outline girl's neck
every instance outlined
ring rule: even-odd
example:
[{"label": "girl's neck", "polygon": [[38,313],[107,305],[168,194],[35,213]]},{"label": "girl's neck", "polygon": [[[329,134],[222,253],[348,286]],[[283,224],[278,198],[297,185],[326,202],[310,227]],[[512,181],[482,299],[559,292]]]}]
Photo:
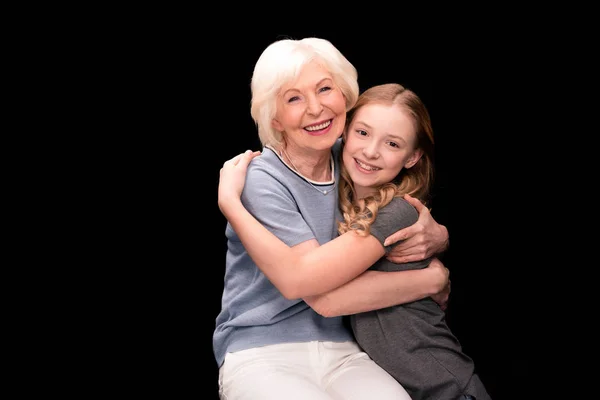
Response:
[{"label": "girl's neck", "polygon": [[375,189],[368,187],[360,187],[354,186],[354,191],[358,200],[368,197],[368,196],[373,195],[377,193],[377,189]]}]

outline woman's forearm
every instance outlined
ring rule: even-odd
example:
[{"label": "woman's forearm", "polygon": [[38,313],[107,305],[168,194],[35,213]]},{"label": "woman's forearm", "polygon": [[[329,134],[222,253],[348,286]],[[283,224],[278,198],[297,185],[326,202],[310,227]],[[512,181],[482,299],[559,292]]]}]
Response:
[{"label": "woman's forearm", "polygon": [[362,273],[384,254],[384,248],[374,236],[362,237],[350,231],[321,246],[315,240],[311,243],[302,243],[291,248],[267,229],[247,211],[239,199],[225,199],[219,206],[251,257],[259,268],[286,298],[293,299],[324,293],[348,282]]},{"label": "woman's forearm", "polygon": [[370,311],[419,300],[435,294],[444,288],[448,278],[447,274],[442,269],[429,267],[424,269],[393,272],[367,271],[351,281],[333,290],[321,295],[307,297],[303,298],[316,312],[327,317],[332,317]]}]

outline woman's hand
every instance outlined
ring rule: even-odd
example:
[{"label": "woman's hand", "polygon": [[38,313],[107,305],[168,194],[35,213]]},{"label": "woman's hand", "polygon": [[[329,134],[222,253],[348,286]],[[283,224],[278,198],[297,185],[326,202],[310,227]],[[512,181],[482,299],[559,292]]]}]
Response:
[{"label": "woman's hand", "polygon": [[224,209],[227,207],[228,202],[235,201],[239,201],[244,187],[247,168],[251,160],[262,153],[259,151],[255,151],[247,150],[246,152],[238,155],[224,163],[220,171],[220,177],[218,189],[218,204],[221,212],[225,213]]},{"label": "woman's hand", "polygon": [[403,198],[414,206],[419,213],[419,217],[416,223],[397,232],[386,238],[384,245],[389,245],[401,240],[403,241],[391,249],[386,258],[390,261],[396,263],[403,263],[423,260],[444,251],[448,246],[448,232],[446,227],[437,223],[431,215],[429,209],[422,204],[419,200],[407,194]]},{"label": "woman's hand", "polygon": [[434,301],[439,304],[442,310],[446,310],[448,305],[449,297],[451,290],[451,282],[449,276],[449,270],[445,267],[441,261],[436,258],[433,258],[428,268],[432,268],[439,269],[440,272],[445,279],[445,284],[439,292],[431,296]]}]

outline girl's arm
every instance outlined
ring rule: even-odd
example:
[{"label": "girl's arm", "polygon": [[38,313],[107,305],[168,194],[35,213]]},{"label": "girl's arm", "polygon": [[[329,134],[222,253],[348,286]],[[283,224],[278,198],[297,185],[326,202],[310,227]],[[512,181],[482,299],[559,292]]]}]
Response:
[{"label": "girl's arm", "polygon": [[439,260],[434,258],[427,268],[421,269],[395,272],[367,271],[351,281],[331,291],[320,295],[305,297],[304,300],[318,313],[326,317],[332,317],[360,313],[393,306],[419,300],[427,297],[440,295],[436,300],[444,309],[449,295],[449,271]]}]

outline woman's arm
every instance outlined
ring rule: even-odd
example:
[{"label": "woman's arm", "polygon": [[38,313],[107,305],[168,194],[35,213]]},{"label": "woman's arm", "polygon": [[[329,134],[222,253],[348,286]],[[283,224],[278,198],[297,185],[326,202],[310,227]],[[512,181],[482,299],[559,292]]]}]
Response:
[{"label": "woman's arm", "polygon": [[386,257],[390,261],[396,263],[403,263],[423,260],[441,253],[447,249],[449,244],[449,237],[447,228],[443,225],[438,224],[432,217],[428,208],[417,199],[407,194],[403,197],[418,210],[419,216],[418,220],[415,224],[398,231],[387,238],[385,242],[385,246],[395,243],[400,240],[404,240],[393,248]]},{"label": "woman's arm", "polygon": [[219,204],[222,211],[241,241],[250,256],[259,268],[287,299],[295,299],[326,292],[343,284],[358,276],[385,254],[384,248],[377,239],[371,236],[362,237],[352,232],[348,232],[320,246],[315,240],[302,243],[293,247],[289,247],[257,221],[244,207],[240,199],[231,197],[224,199],[220,197]]},{"label": "woman's arm", "polygon": [[436,296],[435,300],[444,308],[449,295],[449,271],[439,260],[434,258],[427,268],[421,269],[395,272],[367,271],[351,281],[331,291],[320,295],[305,297],[304,299],[310,307],[323,316],[330,317],[360,313],[393,306],[419,300],[431,296]]},{"label": "woman's arm", "polygon": [[246,210],[240,199],[244,184],[248,164],[256,154],[249,151],[224,163],[220,173],[218,203],[221,210],[238,236],[250,256],[259,268],[287,299],[295,299],[324,293],[348,282],[362,273],[385,254],[384,246],[374,237],[369,235],[362,237],[351,231],[321,246],[313,239],[292,247],[288,246],[267,229]]}]

